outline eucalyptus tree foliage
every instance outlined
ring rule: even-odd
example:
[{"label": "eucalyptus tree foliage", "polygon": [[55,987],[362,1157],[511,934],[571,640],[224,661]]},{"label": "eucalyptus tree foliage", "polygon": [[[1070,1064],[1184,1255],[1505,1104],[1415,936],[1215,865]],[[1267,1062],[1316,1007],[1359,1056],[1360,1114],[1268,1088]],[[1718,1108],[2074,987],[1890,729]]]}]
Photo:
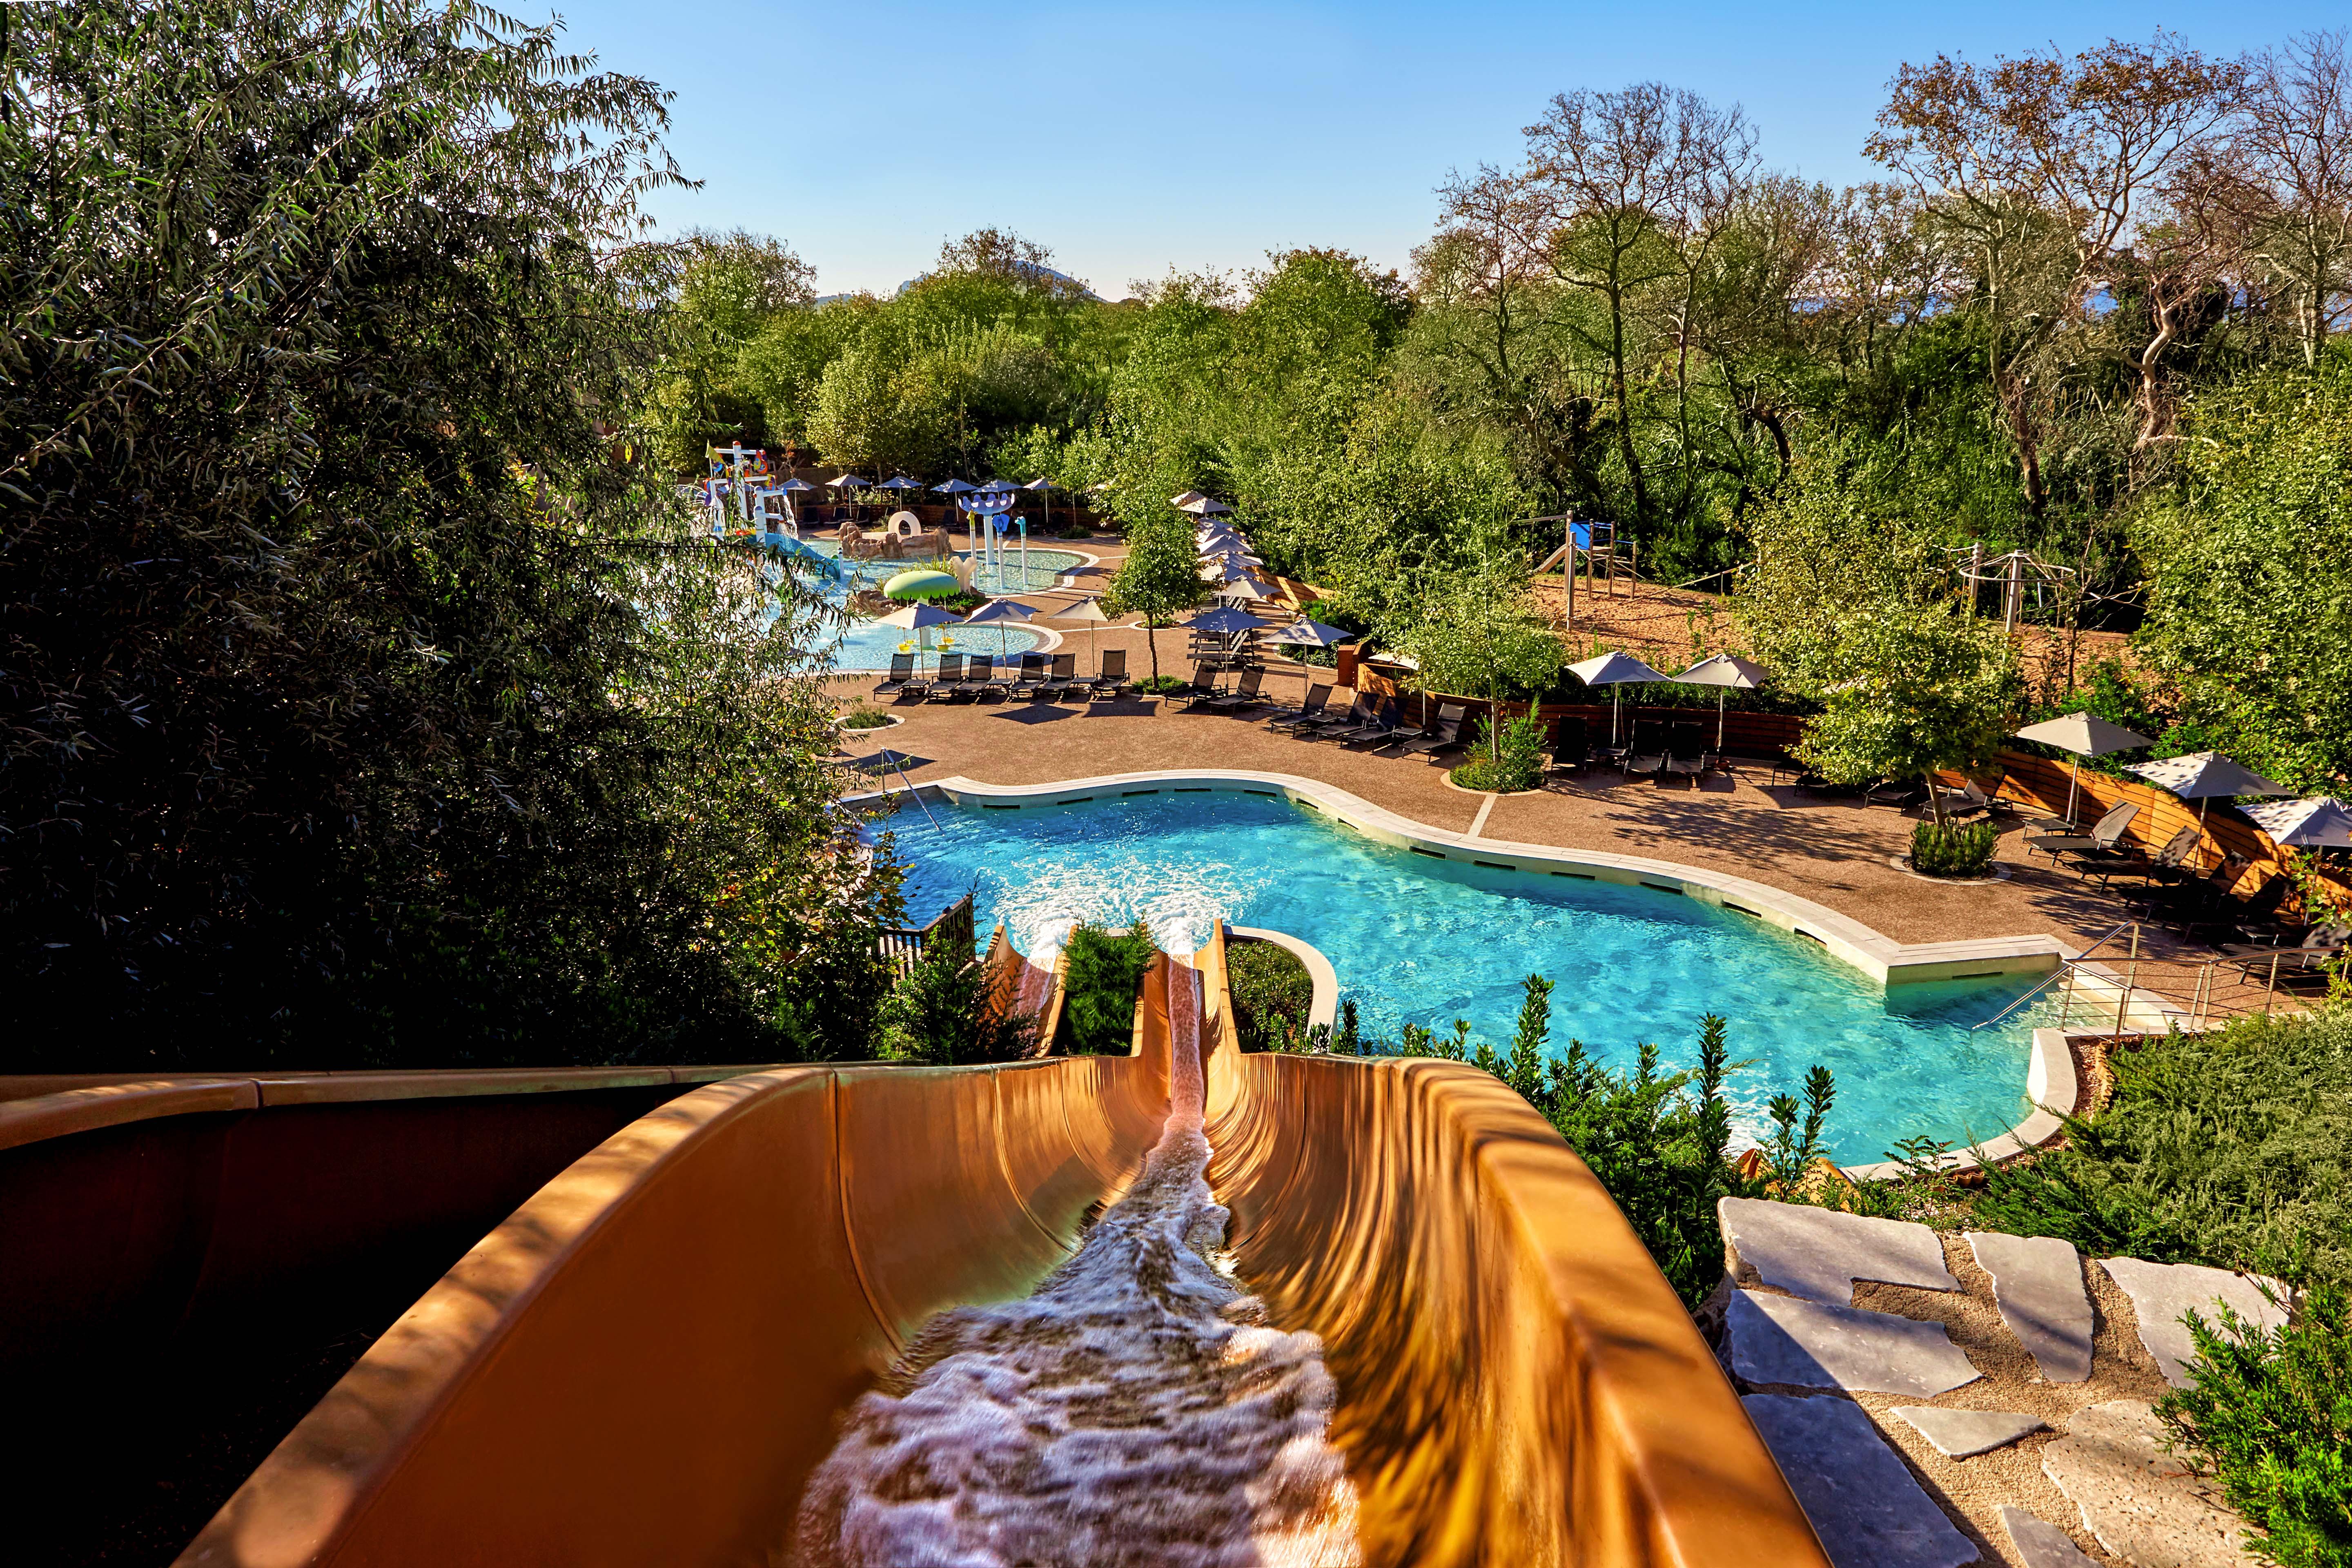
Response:
[{"label": "eucalyptus tree foliage", "polygon": [[640,193],[679,177],[659,144],[666,95],[478,6],[315,0],[97,1],[0,10],[0,975],[11,999],[10,1068],[558,1062],[868,1048],[876,1003],[870,930],[895,911],[895,872],[845,835],[813,747],[823,716],[797,674],[824,629],[795,595],[775,619],[755,565],[693,531],[627,416],[642,405],[657,322],[629,256]]}]

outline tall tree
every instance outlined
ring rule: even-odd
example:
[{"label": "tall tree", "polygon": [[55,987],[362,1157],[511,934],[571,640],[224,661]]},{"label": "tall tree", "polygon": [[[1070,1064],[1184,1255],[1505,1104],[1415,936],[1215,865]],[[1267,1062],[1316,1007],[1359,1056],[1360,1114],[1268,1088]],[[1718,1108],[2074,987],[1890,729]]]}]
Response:
[{"label": "tall tree", "polygon": [[773,1055],[797,983],[793,961],[889,904],[887,868],[861,857],[814,749],[824,721],[792,649],[814,624],[799,604],[771,626],[772,593],[751,561],[694,541],[627,418],[661,343],[656,298],[628,264],[639,193],[678,177],[660,147],[665,96],[470,4],[99,0],[0,15],[0,974],[11,998],[13,1065],[103,1067],[604,1060],[682,1048]]}]

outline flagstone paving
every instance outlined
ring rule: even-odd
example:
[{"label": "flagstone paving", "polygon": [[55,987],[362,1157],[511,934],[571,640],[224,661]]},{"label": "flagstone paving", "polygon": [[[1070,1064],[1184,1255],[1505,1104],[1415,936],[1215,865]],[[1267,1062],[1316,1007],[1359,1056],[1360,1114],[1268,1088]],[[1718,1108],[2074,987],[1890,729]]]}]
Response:
[{"label": "flagstone paving", "polygon": [[1727,1331],[1734,1371],[1750,1384],[1929,1395],[1943,1394],[1975,1380],[1978,1374],[1941,1324],[1918,1322],[1904,1317],[1742,1290],[1728,1302]]},{"label": "flagstone paving", "polygon": [[2266,1299],[2252,1279],[2225,1270],[2191,1265],[2167,1265],[2129,1258],[2102,1259],[2102,1266],[2130,1299],[2137,1318],[2139,1338],[2176,1388],[2190,1385],[2185,1364],[2196,1354],[2190,1331],[2180,1319],[2193,1310],[2211,1323],[2218,1319],[2218,1306],[2227,1304],[2251,1323],[2273,1329],[2285,1323],[2286,1313]]},{"label": "flagstone paving", "polygon": [[2067,1434],[2048,1446],[2042,1454],[2044,1472],[2077,1505],[2084,1526],[2105,1550],[2142,1568],[2235,1568],[2246,1561],[2239,1542],[2244,1522],[2227,1508],[2215,1484],[2188,1472],[2179,1458],[2167,1451],[2165,1429],[2146,1400],[2118,1400],[2087,1407],[2069,1421]]},{"label": "flagstone paving", "polygon": [[2000,1510],[2004,1528],[2024,1568],[2097,1568],[2094,1561],[2074,1545],[2071,1537],[2063,1530],[2021,1509],[2004,1505]]},{"label": "flagstone paving", "polygon": [[1941,1454],[1957,1458],[1969,1458],[2005,1446],[2047,1425],[2040,1416],[2018,1412],[1944,1409],[1931,1406],[1895,1405],[1889,1412],[1903,1418],[1924,1436]]},{"label": "flagstone paving", "polygon": [[1956,1291],[1960,1286],[1946,1268],[1942,1247],[1935,1233],[1925,1225],[1850,1215],[1832,1210],[1767,1201],[1727,1197],[1718,1201],[1718,1221],[1739,1263],[1753,1268],[1760,1282],[1810,1300],[1840,1307],[1852,1305],[1854,1281],[1863,1279]]},{"label": "flagstone paving", "polygon": [[2093,1310],[2084,1282],[2080,1256],[2070,1243],[2056,1237],[2027,1238],[1988,1233],[1967,1234],[1976,1262],[1991,1276],[2002,1321],[2033,1357],[2042,1376],[2057,1382],[2080,1382],[2088,1376],[2093,1353]]},{"label": "flagstone paving", "polygon": [[[2212,1487],[2167,1451],[2150,1406],[2170,1385],[2157,1348],[2171,1344],[2158,1313],[2221,1298],[2245,1302],[2252,1282],[2224,1273],[2120,1260],[2093,1269],[2063,1244],[1982,1234],[1935,1236],[1954,1289],[1856,1279],[1851,1307],[1803,1299],[1767,1281],[1750,1258],[1756,1236],[1833,1235],[1805,1215],[1771,1215],[1726,1209],[1723,1227],[1731,1275],[1702,1314],[1728,1372],[1836,1563],[1905,1562],[1888,1543],[1854,1497],[1893,1461],[1984,1563],[2012,1568],[2255,1568],[2241,1546],[2243,1525]],[[1940,1394],[1882,1393],[1866,1384],[1894,1380],[1855,1372],[1891,1344],[1925,1348],[1946,1370]],[[1814,1258],[1780,1276],[1834,1295],[1843,1263]],[[2064,1372],[2087,1343],[2087,1364],[2073,1381],[2051,1376],[2036,1349]],[[1874,1436],[1882,1452],[1862,1460],[1862,1436]],[[1842,1466],[1843,1485],[1822,1475]],[[1735,1222],[1750,1245],[1734,1245]]]},{"label": "flagstone paving", "polygon": [[1771,1450],[1836,1568],[1956,1568],[1979,1560],[1979,1548],[1958,1531],[1879,1437],[1868,1415],[1849,1401],[1834,1397],[1801,1398],[1752,1394],[1741,1401]]}]

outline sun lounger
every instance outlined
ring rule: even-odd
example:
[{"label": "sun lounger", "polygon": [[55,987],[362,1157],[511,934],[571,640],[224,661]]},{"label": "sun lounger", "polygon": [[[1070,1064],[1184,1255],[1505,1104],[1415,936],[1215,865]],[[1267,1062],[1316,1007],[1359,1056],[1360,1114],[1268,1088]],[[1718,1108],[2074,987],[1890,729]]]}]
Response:
[{"label": "sun lounger", "polygon": [[1090,683],[1080,679],[1076,674],[1076,654],[1057,653],[1052,657],[1050,673],[1042,684],[1043,694],[1048,701],[1057,701],[1076,689],[1087,688]]},{"label": "sun lounger", "polygon": [[2087,849],[2061,851],[2061,859],[2086,879],[2097,878],[2103,887],[2117,877],[2148,880],[2178,880],[2181,865],[2201,840],[2201,829],[2192,825],[2180,829],[2154,857],[2122,849]]},{"label": "sun lounger", "polygon": [[1383,702],[1374,720],[1352,731],[1336,737],[1342,744],[1351,747],[1365,747],[1376,751],[1401,744],[1419,734],[1418,731],[1401,724],[1395,701]]},{"label": "sun lounger", "polygon": [[1126,669],[1126,649],[1114,648],[1102,651],[1097,676],[1090,687],[1091,700],[1114,700],[1125,690],[1129,683]]},{"label": "sun lounger", "polygon": [[1631,739],[1623,769],[1630,777],[1658,777],[1663,775],[1665,759],[1664,740],[1656,725],[1637,722]]},{"label": "sun lounger", "polygon": [[1393,699],[1377,700],[1360,721],[1317,731],[1314,738],[1350,744],[1365,739],[1387,736],[1395,727]]},{"label": "sun lounger", "polygon": [[965,656],[958,654],[941,654],[939,658],[938,667],[927,697],[929,701],[944,701],[955,700],[957,686],[962,681]]},{"label": "sun lounger", "polygon": [[877,697],[894,696],[902,693],[914,677],[916,655],[910,653],[894,653],[891,657],[887,677],[874,689],[873,695]]},{"label": "sun lounger", "polygon": [[2352,944],[2352,926],[2331,924],[2305,928],[2300,932],[2294,946],[2250,942],[2228,943],[2219,949],[2222,961],[2233,963],[2248,979],[2260,978],[2273,973],[2283,974],[2315,970],[2346,958]]},{"label": "sun lounger", "polygon": [[1239,680],[1232,689],[1203,700],[1193,705],[1213,712],[1232,713],[1242,711],[1260,706],[1263,700],[1257,696],[1265,676],[1263,668],[1252,668],[1244,670]]},{"label": "sun lounger", "polygon": [[956,688],[956,694],[962,699],[978,701],[1001,685],[993,678],[993,659],[988,656],[968,657],[963,679]]},{"label": "sun lounger", "polygon": [[1291,731],[1296,737],[1311,740],[1319,739],[1370,722],[1378,710],[1376,702],[1370,695],[1360,690],[1352,693],[1352,700],[1345,710],[1335,713],[1328,707],[1319,719],[1293,726]]},{"label": "sun lounger", "polygon": [[1320,722],[1334,689],[1328,682],[1311,685],[1301,705],[1295,709],[1279,710],[1267,721],[1267,729],[1278,731],[1287,731],[1301,724]]},{"label": "sun lounger", "polygon": [[1582,719],[1563,717],[1558,723],[1551,739],[1551,745],[1548,756],[1548,772],[1573,772],[1585,765],[1591,754],[1587,726]]},{"label": "sun lounger", "polygon": [[1463,743],[1462,731],[1466,721],[1466,710],[1460,706],[1449,704],[1441,707],[1437,721],[1428,735],[1419,739],[1402,742],[1403,750],[1412,754],[1430,755],[1459,748]]},{"label": "sun lounger", "polygon": [[1686,777],[1696,788],[1706,769],[1706,750],[1704,731],[1696,726],[1677,725],[1673,731],[1665,755],[1664,771],[1666,776]]},{"label": "sun lounger", "polygon": [[1938,792],[1935,806],[1948,818],[1956,817],[1964,818],[1980,814],[2013,812],[2013,804],[1990,795],[1975,781],[1968,780],[1960,790]]},{"label": "sun lounger", "polygon": [[2127,802],[2114,806],[2101,817],[2088,835],[2027,835],[2026,843],[2029,849],[2049,854],[2054,861],[2064,852],[2093,849],[2106,850],[2114,847],[2138,812],[2137,805]]},{"label": "sun lounger", "polygon": [[1048,675],[1048,658],[1041,653],[1031,652],[1021,655],[1018,672],[1007,694],[1008,700],[1028,700],[1042,695]]}]

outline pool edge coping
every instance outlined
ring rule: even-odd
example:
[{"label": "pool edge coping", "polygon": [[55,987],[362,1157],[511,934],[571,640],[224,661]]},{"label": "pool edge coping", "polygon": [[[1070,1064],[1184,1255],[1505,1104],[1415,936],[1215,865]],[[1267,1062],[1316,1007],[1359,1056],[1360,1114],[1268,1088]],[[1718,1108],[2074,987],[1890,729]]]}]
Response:
[{"label": "pool edge coping", "polygon": [[[2077,954],[2051,935],[1916,944],[1897,943],[1858,921],[1783,889],[1700,868],[1637,857],[1470,837],[1414,821],[1319,780],[1253,770],[1144,770],[1026,784],[992,784],[961,776],[841,796],[843,806],[928,794],[961,805],[965,796],[1054,805],[1069,791],[1150,784],[1273,785],[1286,800],[1300,801],[1374,838],[1406,847],[1437,846],[1462,851],[1467,864],[1482,864],[1468,852],[1484,849],[1519,859],[1589,868],[1597,879],[1683,893],[1721,906],[1730,892],[1759,907],[1733,909],[1810,940],[1882,984],[2049,972]],[[2025,1097],[2033,1109],[2025,1118],[1976,1147],[1994,1164],[2050,1142],[2080,1102],[2069,1037],[2095,1031],[2035,1028],[2031,1038]],[[1855,1180],[1893,1176],[1903,1168],[1896,1163],[1882,1162],[1839,1167]],[[1972,1152],[1954,1150],[1937,1163],[1939,1169],[1958,1171],[1979,1167]],[[1328,959],[1297,938],[1267,930],[1263,937],[1309,952],[1328,969]],[[2007,967],[1960,976],[1945,972],[1965,965],[2006,961]],[[1678,879],[1679,889],[1666,889],[1646,877]],[[1801,919],[1829,931],[1807,931],[1794,923]]]},{"label": "pool edge coping", "polygon": [[[2075,954],[2052,935],[2009,936],[1925,943],[1899,943],[1854,919],[1784,889],[1723,872],[1643,857],[1470,836],[1415,821],[1329,784],[1300,776],[1249,770],[1190,769],[1144,771],[1079,777],[1034,784],[992,784],[960,775],[911,786],[960,804],[964,796],[1051,805],[1049,797],[1086,789],[1185,784],[1266,785],[1376,839],[1450,860],[1495,868],[1499,860],[1525,861],[1616,883],[1679,893],[1755,918],[1810,941],[1881,985],[2048,972]],[[908,793],[887,788],[843,796],[840,804],[850,805]]]}]

